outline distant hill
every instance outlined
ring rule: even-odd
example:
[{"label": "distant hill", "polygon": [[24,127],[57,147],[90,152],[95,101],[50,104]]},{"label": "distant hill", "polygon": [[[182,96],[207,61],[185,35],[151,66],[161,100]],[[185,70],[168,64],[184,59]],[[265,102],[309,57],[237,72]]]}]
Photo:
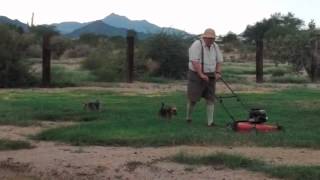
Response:
[{"label": "distant hill", "polygon": [[[173,28],[163,28],[149,22],[145,20],[131,20],[127,17],[118,15],[114,13],[110,14],[103,19],[87,23],[69,22],[65,22],[54,24],[61,34],[67,34],[67,36],[77,37],[77,34],[82,33],[89,33],[100,34],[104,35],[113,36],[114,34],[123,36],[123,30],[133,29],[138,33],[138,37],[143,38],[151,34],[162,32],[184,36],[191,36],[187,32]],[[107,29],[102,23],[109,25]],[[120,32],[116,33],[115,30],[120,29]],[[97,25],[97,21],[102,21],[98,23],[99,25]],[[102,29],[98,29],[100,25]],[[103,32],[104,29],[106,32]],[[112,26],[113,28],[109,27]]]},{"label": "distant hill", "polygon": [[165,32],[170,34],[185,35],[190,35],[190,34],[184,31],[178,29],[165,27],[160,27],[145,20],[131,20],[129,19],[125,16],[118,15],[114,13],[111,13],[111,14],[105,17],[102,21],[112,26],[121,28],[132,29],[138,32],[142,32],[150,34],[152,34],[161,32]]},{"label": "distant hill", "polygon": [[145,20],[131,20],[124,16],[122,16],[112,13],[104,18],[102,21],[112,26],[122,28],[128,29],[132,29],[138,32],[149,33],[157,33],[162,30],[161,29],[160,27],[149,22]]},{"label": "distant hill", "polygon": [[[186,37],[191,36],[187,32],[173,28],[163,28],[149,22],[145,20],[131,20],[127,17],[118,15],[114,13],[112,13],[104,18],[105,19],[85,23],[73,22],[65,22],[50,24],[55,26],[56,30],[62,34],[68,36],[66,37],[78,38],[81,34],[88,33],[111,36],[120,36],[125,37],[128,29],[136,30],[138,38],[142,39],[156,33],[163,32],[171,34],[174,34]],[[0,24],[11,24],[20,27],[22,27],[24,31],[28,31],[28,25],[25,24],[17,20],[12,20],[4,16],[0,16]]]},{"label": "distant hill", "polygon": [[90,23],[86,23],[72,22],[71,22],[61,22],[63,23],[59,23],[51,24],[56,27],[56,30],[60,32],[62,34],[66,34],[70,33],[75,30],[78,29],[79,29]]},{"label": "distant hill", "polygon": [[19,27],[21,27],[26,33],[29,29],[28,25],[21,22],[17,20],[13,20],[8,18],[9,17],[4,16],[0,16],[0,24],[6,24],[13,25]]},{"label": "distant hill", "polygon": [[[117,28],[104,23],[103,21],[100,20],[96,21],[95,21],[87,25],[68,34],[65,35],[72,38],[77,38],[82,34],[90,33],[99,35],[114,36],[119,36],[126,37],[128,29],[122,28]],[[148,35],[147,34],[138,32],[137,35],[140,38],[144,38]]]}]

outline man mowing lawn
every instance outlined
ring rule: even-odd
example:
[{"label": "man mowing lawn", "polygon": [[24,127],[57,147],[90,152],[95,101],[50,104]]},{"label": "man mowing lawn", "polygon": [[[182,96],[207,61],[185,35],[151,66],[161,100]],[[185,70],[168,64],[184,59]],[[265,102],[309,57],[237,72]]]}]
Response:
[{"label": "man mowing lawn", "polygon": [[214,110],[215,86],[216,80],[221,77],[221,65],[223,61],[223,57],[218,45],[214,43],[216,35],[213,29],[209,28],[205,30],[204,34],[202,34],[200,39],[193,42],[189,49],[189,65],[188,79],[187,94],[188,98],[186,119],[188,123],[192,123],[192,112],[196,104],[202,96],[206,100],[207,118],[208,127],[214,126],[213,117]]}]

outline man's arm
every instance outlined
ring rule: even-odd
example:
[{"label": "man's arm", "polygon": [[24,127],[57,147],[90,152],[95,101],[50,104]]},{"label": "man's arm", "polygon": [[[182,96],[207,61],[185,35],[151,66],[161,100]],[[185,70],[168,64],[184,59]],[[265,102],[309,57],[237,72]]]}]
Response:
[{"label": "man's arm", "polygon": [[216,66],[215,74],[216,80],[220,79],[222,75],[222,66],[221,68],[222,64],[223,63],[217,63]]}]

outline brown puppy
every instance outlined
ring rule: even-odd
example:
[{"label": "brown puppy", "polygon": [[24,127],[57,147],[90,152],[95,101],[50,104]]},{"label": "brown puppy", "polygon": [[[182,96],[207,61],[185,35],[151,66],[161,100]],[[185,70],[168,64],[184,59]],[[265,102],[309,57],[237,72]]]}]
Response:
[{"label": "brown puppy", "polygon": [[166,105],[162,102],[161,108],[160,108],[159,112],[159,116],[163,118],[170,119],[173,117],[171,116],[176,116],[177,114],[177,108],[174,106],[164,106]]}]

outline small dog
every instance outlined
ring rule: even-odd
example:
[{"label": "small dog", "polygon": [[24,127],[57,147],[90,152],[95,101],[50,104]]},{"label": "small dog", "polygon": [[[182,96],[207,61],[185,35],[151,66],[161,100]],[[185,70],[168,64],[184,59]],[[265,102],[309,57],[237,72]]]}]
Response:
[{"label": "small dog", "polygon": [[100,109],[101,105],[99,100],[94,100],[96,101],[90,101],[83,104],[83,109],[87,111],[100,111]]},{"label": "small dog", "polygon": [[159,111],[159,116],[163,118],[170,119],[173,117],[171,116],[176,116],[177,114],[177,108],[174,106],[165,106],[165,105],[162,101],[161,107]]}]

